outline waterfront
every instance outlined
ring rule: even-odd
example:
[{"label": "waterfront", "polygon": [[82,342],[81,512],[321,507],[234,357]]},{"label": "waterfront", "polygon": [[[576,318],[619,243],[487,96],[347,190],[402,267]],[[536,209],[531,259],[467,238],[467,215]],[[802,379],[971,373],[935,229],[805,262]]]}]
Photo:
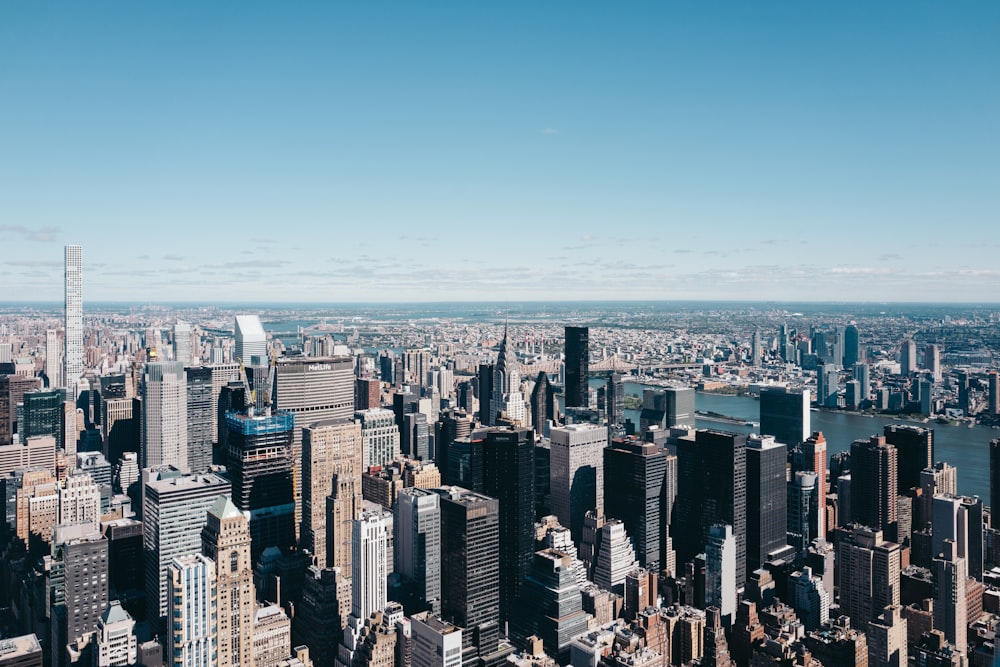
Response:
[{"label": "waterfront", "polygon": [[[934,429],[935,461],[946,461],[957,468],[959,494],[980,496],[987,504],[989,497],[989,461],[988,444],[991,439],[1000,438],[1000,431],[987,427],[977,426],[971,429],[964,425],[954,426],[930,423],[923,426]],[[882,433],[884,424],[909,424],[913,423],[879,416],[872,417],[864,415],[833,411],[810,412],[812,431],[822,431],[827,441],[828,454],[849,450],[852,442],[858,439],[867,439],[870,435]],[[759,422],[759,401],[751,397],[700,393],[696,394],[696,410],[709,411],[747,421]],[[708,428],[732,432],[749,433],[755,430],[743,424],[728,423],[699,419],[696,423],[697,428]],[[625,383],[626,395],[641,395],[644,385]],[[639,425],[639,410],[628,410],[625,415]]]}]

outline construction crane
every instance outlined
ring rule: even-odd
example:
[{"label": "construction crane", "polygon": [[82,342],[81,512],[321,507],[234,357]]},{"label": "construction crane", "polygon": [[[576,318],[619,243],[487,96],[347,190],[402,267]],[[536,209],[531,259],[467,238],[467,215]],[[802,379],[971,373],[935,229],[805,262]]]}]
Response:
[{"label": "construction crane", "polygon": [[[266,383],[262,388],[262,393],[264,416],[270,416],[273,405],[272,398],[272,391],[274,386],[276,375],[276,362],[277,358],[273,351],[270,355],[268,366],[269,368]],[[246,371],[242,358],[238,358],[240,377],[245,393],[245,402],[248,406],[247,413],[250,418],[254,416],[257,403],[257,394],[256,390],[252,389]]]},{"label": "construction crane", "polygon": [[242,358],[237,358],[239,365],[240,381],[241,379],[245,393],[244,396],[244,402],[247,406],[247,417],[253,417],[255,409],[255,393],[251,388],[246,372],[244,363]]}]

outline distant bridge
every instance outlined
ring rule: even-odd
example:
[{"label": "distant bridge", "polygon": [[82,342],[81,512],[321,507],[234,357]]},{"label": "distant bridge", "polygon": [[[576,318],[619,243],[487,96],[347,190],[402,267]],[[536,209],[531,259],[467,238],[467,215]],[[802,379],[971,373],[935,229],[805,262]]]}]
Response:
[{"label": "distant bridge", "polygon": [[[651,375],[657,372],[702,367],[703,363],[684,363],[649,365],[639,365],[622,360],[618,355],[613,355],[605,359],[589,364],[589,371],[593,373],[610,373],[614,372],[628,374],[636,370],[640,371],[640,374]],[[523,378],[535,378],[539,372],[543,371],[550,375],[558,375],[562,361],[557,359],[531,364],[525,364],[521,366],[521,373]]]}]

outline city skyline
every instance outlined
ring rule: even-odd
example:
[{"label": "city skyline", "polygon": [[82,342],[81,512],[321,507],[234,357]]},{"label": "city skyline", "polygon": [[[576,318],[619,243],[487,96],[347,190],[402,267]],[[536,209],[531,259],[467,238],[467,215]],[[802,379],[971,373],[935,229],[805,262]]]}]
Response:
[{"label": "city skyline", "polygon": [[981,238],[1000,214],[993,192],[998,168],[997,87],[989,85],[1000,48],[990,29],[1000,18],[998,6],[980,1],[956,8],[923,3],[888,3],[872,6],[792,7],[770,3],[719,8],[650,4],[621,8],[593,5],[345,8],[308,4],[280,13],[258,4],[240,11],[180,5],[102,9],[69,7],[57,13],[26,5],[4,7],[0,26],[1,83],[12,101],[0,111],[0,176],[8,186],[0,229],[5,296],[59,300],[59,245],[86,244],[87,301],[177,301],[390,302],[575,299],[898,301],[993,301],[1000,278],[992,263],[998,244]]}]

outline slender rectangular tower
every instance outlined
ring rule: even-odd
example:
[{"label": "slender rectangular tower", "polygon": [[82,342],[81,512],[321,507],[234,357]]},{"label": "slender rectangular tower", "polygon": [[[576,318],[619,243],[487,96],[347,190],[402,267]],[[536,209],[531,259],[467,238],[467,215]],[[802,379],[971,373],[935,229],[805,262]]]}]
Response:
[{"label": "slender rectangular tower", "polygon": [[83,372],[82,292],[82,247],[77,245],[65,245],[64,268],[65,343],[63,382],[65,382],[69,399],[75,403],[77,396],[77,387]]},{"label": "slender rectangular tower", "polygon": [[565,331],[565,362],[566,372],[565,393],[566,407],[587,407],[589,387],[588,382],[589,368],[589,328],[566,326]]}]

